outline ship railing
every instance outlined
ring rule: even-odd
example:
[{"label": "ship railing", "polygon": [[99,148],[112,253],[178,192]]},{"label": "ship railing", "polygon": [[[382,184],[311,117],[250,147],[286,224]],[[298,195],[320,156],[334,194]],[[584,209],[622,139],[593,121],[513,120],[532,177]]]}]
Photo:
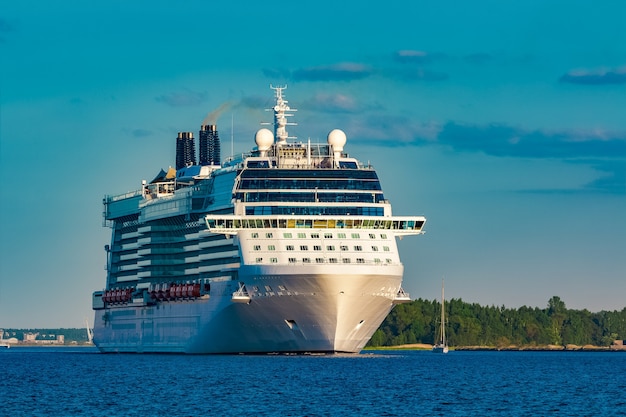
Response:
[{"label": "ship railing", "polygon": [[109,203],[118,201],[130,198],[141,195],[143,190],[139,189],[133,191],[129,191],[125,193],[112,196],[107,195],[106,197],[105,195],[105,203]]},{"label": "ship railing", "polygon": [[287,265],[298,266],[327,265],[340,266],[338,265],[349,266],[357,266],[361,265],[376,266],[395,266],[402,265],[402,262],[397,262],[379,259],[351,258],[349,262],[344,261],[344,258],[331,258],[327,257],[325,258],[311,258],[306,260],[302,259],[290,260],[287,262],[283,261],[279,262],[272,261],[271,258],[264,258],[261,260],[254,261],[251,265],[267,265],[282,266]]},{"label": "ship railing", "polygon": [[236,235],[239,231],[249,229],[353,229],[388,230],[396,235],[408,235],[423,234],[423,227],[426,221],[424,216],[393,216],[389,217],[373,216],[335,216],[303,215],[299,216],[263,215],[206,215],[205,221],[210,232],[231,235]]}]

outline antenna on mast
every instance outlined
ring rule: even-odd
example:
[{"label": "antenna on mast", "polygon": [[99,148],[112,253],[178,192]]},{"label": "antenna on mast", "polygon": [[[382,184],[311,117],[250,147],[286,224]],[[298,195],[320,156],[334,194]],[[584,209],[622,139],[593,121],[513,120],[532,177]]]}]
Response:
[{"label": "antenna on mast", "polygon": [[276,91],[276,103],[273,108],[274,114],[274,135],[277,140],[277,145],[286,144],[286,139],[295,139],[295,137],[289,137],[286,128],[287,125],[296,125],[296,123],[288,123],[286,118],[294,115],[286,112],[294,112],[298,109],[292,109],[287,105],[288,101],[283,99],[282,92],[288,85],[275,87],[270,84],[270,88]]}]

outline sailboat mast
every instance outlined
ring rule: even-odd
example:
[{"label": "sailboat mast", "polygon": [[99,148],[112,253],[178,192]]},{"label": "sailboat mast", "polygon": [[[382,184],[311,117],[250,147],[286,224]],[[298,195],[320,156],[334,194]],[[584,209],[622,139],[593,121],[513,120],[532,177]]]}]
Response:
[{"label": "sailboat mast", "polygon": [[445,308],[444,289],[444,282],[442,279],[442,283],[441,304],[441,335],[442,341],[441,339],[442,344],[445,344],[445,322],[444,324],[445,318],[445,314],[444,310]]}]

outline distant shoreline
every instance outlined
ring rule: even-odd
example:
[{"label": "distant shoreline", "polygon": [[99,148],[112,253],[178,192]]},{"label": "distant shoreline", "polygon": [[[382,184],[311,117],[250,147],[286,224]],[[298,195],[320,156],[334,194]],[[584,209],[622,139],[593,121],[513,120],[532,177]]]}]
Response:
[{"label": "distant shoreline", "polygon": [[[602,346],[586,345],[582,346],[574,345],[555,345],[535,346],[531,345],[525,346],[512,346],[503,347],[491,346],[464,346],[450,347],[450,350],[463,351],[565,351],[604,352],[626,352],[626,346],[615,345],[607,346]],[[363,350],[431,350],[433,345],[425,344],[404,344],[402,345],[390,346],[368,347]]]}]

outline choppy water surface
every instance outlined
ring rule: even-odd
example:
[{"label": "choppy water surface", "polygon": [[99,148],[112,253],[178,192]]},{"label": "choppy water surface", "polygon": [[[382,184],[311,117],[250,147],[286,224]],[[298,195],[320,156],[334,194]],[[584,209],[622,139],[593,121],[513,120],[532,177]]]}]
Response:
[{"label": "choppy water surface", "polygon": [[0,351],[0,410],[3,415],[20,416],[197,416],[202,415],[331,416],[497,415],[508,416],[549,415],[617,415],[626,411],[626,354],[612,352],[451,352],[446,356],[423,351],[368,352],[359,355],[317,356],[204,356],[100,354],[92,348],[12,348]]}]

